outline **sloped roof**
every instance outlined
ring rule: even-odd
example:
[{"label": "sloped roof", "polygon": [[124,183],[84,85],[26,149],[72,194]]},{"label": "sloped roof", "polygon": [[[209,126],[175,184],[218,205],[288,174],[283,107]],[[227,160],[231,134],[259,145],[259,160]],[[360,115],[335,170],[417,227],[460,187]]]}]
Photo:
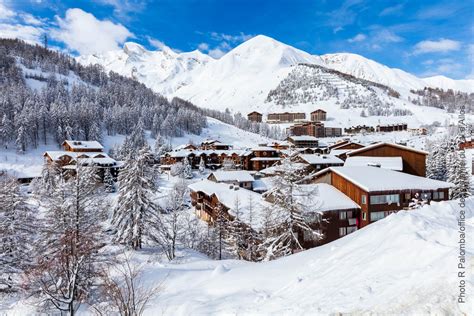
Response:
[{"label": "sloped roof", "polygon": [[427,151],[420,150],[410,147],[394,143],[380,142],[381,143],[376,143],[359,149],[355,149],[351,151],[348,155],[358,154],[368,150],[384,146],[388,146],[398,148],[398,149],[410,151],[418,153],[425,155],[429,155]]},{"label": "sloped roof", "polygon": [[291,139],[295,141],[317,141],[318,139],[316,137],[307,135],[302,135],[300,136],[289,136],[288,139]]},{"label": "sloped roof", "polygon": [[99,142],[95,141],[83,141],[69,140],[65,140],[63,144],[65,143],[71,147],[71,148],[78,149],[103,149],[103,147]]},{"label": "sloped roof", "polygon": [[403,171],[403,161],[402,157],[383,157],[361,156],[356,156],[354,157],[348,157],[343,165],[348,167],[361,166],[374,166],[378,165],[382,168],[387,169],[398,171]]},{"label": "sloped roof", "polygon": [[309,164],[313,165],[318,164],[344,164],[344,161],[337,157],[333,155],[321,154],[323,155],[317,154],[301,154],[298,156]]},{"label": "sloped roof", "polygon": [[250,182],[254,181],[254,177],[247,171],[243,170],[238,170],[234,171],[217,171],[212,173],[216,179],[217,182],[235,181],[240,182]]}]

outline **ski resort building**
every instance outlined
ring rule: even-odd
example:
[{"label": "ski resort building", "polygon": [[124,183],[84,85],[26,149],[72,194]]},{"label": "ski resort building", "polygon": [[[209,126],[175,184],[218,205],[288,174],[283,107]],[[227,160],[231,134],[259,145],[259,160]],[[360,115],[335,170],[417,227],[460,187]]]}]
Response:
[{"label": "ski resort building", "polygon": [[381,125],[377,125],[376,127],[376,131],[379,132],[386,132],[403,131],[407,131],[407,124],[405,123],[401,123],[399,124],[395,124]]},{"label": "ski resort building", "polygon": [[301,148],[317,148],[318,146],[318,140],[317,138],[313,136],[306,135],[304,136],[288,136],[287,141],[291,143],[294,147]]},{"label": "ski resort building", "polygon": [[448,200],[448,192],[452,184],[382,168],[368,166],[356,167],[331,167],[318,172],[312,176],[312,183],[326,183],[333,186],[361,207],[361,212],[359,220],[359,227],[363,227],[373,222],[383,218],[394,212],[408,208],[410,204],[417,193],[424,200],[429,201],[435,201]]},{"label": "ski resort building", "polygon": [[301,162],[307,164],[312,168],[309,169],[313,171],[316,170],[322,170],[329,167],[336,166],[344,166],[344,161],[336,156],[325,154],[301,154],[296,157],[296,161]]},{"label": "ski resort building", "polygon": [[251,173],[248,171],[243,170],[227,171],[222,171],[218,170],[220,171],[216,171],[209,175],[207,179],[219,183],[232,184],[232,185],[251,190],[253,189],[253,184],[255,180]]},{"label": "ski resort building", "polygon": [[342,136],[342,129],[337,127],[325,127],[323,123],[318,121],[319,122],[306,122],[295,124],[287,129],[288,135],[301,136],[307,135],[320,138],[325,137],[337,137]]},{"label": "ski resort building", "polygon": [[69,174],[75,174],[75,171],[77,164],[88,166],[92,165],[99,169],[99,173],[101,177],[103,176],[105,169],[110,169],[112,176],[117,177],[121,163],[110,157],[105,153],[103,151],[103,147],[98,141],[83,141],[67,140],[62,144],[64,149],[63,151],[46,151],[43,155],[46,163],[51,164],[53,163]]},{"label": "ski resort building", "polygon": [[[426,159],[428,152],[397,144],[381,142],[347,152],[347,157],[357,157],[361,156],[368,157],[401,157],[403,164],[402,172],[418,176],[425,177],[426,175]],[[339,149],[342,147],[338,147],[335,149]]]},{"label": "ski resort building", "polygon": [[282,159],[279,154],[277,150],[271,147],[261,146],[250,149],[252,153],[249,157],[250,162],[247,170],[253,170],[258,171],[272,166],[278,162]]},{"label": "ski resort building", "polygon": [[250,121],[255,122],[262,122],[263,115],[261,113],[254,111],[247,115],[247,119]]},{"label": "ski resort building", "polygon": [[270,123],[286,123],[291,122],[302,121],[306,119],[306,114],[301,112],[292,112],[294,113],[287,112],[283,112],[285,113],[269,113],[267,117],[267,122]]},{"label": "ski resort building", "polygon": [[233,147],[232,146],[228,144],[224,144],[217,140],[206,140],[202,142],[198,149],[203,150],[229,150]]},{"label": "ski resort building", "polygon": [[321,109],[318,109],[310,113],[310,115],[311,121],[315,122],[320,121],[326,121],[327,117],[326,116],[327,112]]}]

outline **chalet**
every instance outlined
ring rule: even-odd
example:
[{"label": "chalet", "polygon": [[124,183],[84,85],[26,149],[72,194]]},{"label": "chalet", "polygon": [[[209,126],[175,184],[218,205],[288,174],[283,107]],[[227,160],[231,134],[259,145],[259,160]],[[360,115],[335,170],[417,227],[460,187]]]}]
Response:
[{"label": "chalet", "polygon": [[184,150],[195,150],[199,149],[193,144],[189,143],[187,144],[185,144],[178,146],[174,149],[175,151]]},{"label": "chalet", "polygon": [[227,144],[224,144],[217,140],[206,140],[202,142],[199,148],[199,149],[204,150],[230,150],[232,146]]},{"label": "chalet", "polygon": [[333,166],[344,166],[344,161],[337,157],[332,155],[320,154],[301,154],[297,156],[297,161],[305,163],[311,166],[311,170],[317,170],[317,171]]},{"label": "chalet", "polygon": [[329,149],[334,150],[339,150],[346,149],[350,150],[359,149],[365,147],[362,144],[350,141],[345,141],[347,142],[342,142],[338,144],[337,143],[330,147],[332,148]]},{"label": "chalet", "polygon": [[311,121],[315,122],[322,121],[326,121],[326,114],[327,112],[321,109],[318,109],[310,113],[310,115]]},{"label": "chalet", "polygon": [[323,170],[315,174],[312,178],[312,183],[325,183],[330,184],[347,196],[361,207],[361,214],[359,220],[359,227],[363,227],[373,222],[383,218],[397,211],[408,208],[409,204],[417,193],[423,200],[432,201],[448,200],[448,191],[452,184],[445,182],[412,175],[381,168],[364,166],[366,167],[331,167]]},{"label": "chalet", "polygon": [[285,150],[289,149],[292,145],[290,142],[286,141],[280,141],[278,142],[272,142],[267,144],[263,144],[260,146],[267,146],[273,148],[277,150]]},{"label": "chalet", "polygon": [[351,151],[347,153],[348,157],[364,156],[377,157],[401,157],[403,161],[403,172],[423,177],[426,177],[426,159],[428,152],[397,144],[381,142],[357,149]]},{"label": "chalet", "polygon": [[377,125],[376,127],[376,131],[379,132],[386,132],[403,131],[407,131],[407,124],[405,123],[401,123],[399,124],[395,124],[381,125]]},{"label": "chalet", "polygon": [[[279,163],[276,164],[270,167],[261,170],[256,174],[263,178],[268,177],[272,177],[277,175],[281,175],[289,171],[283,168],[286,168]],[[303,162],[293,161],[291,166],[293,171],[294,172],[303,173],[301,174],[306,174],[310,173],[312,169],[310,168],[308,164]]]},{"label": "chalet", "polygon": [[240,170],[235,171],[216,171],[209,175],[207,179],[219,183],[232,184],[232,185],[241,187],[249,190],[253,190],[253,183],[255,180],[253,176],[248,171]]},{"label": "chalet", "polygon": [[317,148],[318,146],[318,140],[316,137],[307,135],[305,136],[289,136],[287,139],[288,142],[292,143],[295,147],[300,148]]},{"label": "chalet", "polygon": [[422,127],[418,128],[409,128],[408,131],[413,135],[426,135],[428,134],[428,130],[425,128]]},{"label": "chalet", "polygon": [[247,170],[254,170],[258,171],[270,167],[276,163],[281,160],[281,158],[277,150],[273,148],[265,146],[261,146],[251,149],[252,155],[250,159],[251,164],[251,169]]},{"label": "chalet", "polygon": [[217,220],[220,212],[226,217],[232,221],[235,217],[238,210],[239,219],[245,222],[249,219],[249,212],[252,208],[255,212],[252,223],[248,223],[256,230],[262,226],[257,211],[269,204],[262,200],[261,195],[252,191],[231,184],[219,183],[204,179],[189,185],[190,193],[192,204],[195,208],[197,216],[206,222],[213,223]]},{"label": "chalet", "polygon": [[283,113],[272,113],[268,114],[267,118],[267,122],[270,123],[285,123],[290,122],[301,121],[306,119],[306,114],[304,113],[295,113],[285,112]]},{"label": "chalet", "polygon": [[247,115],[248,120],[254,122],[262,122],[263,115],[261,113],[254,111]]},{"label": "chalet", "polygon": [[459,149],[463,150],[464,149],[470,149],[474,148],[474,138],[470,137],[467,137],[464,141],[459,144]]},{"label": "chalet", "polygon": [[381,157],[359,156],[349,157],[345,160],[344,166],[349,167],[371,166],[376,167],[397,171],[403,171],[403,161],[402,157]]},{"label": "chalet", "polygon": [[343,144],[349,143],[351,139],[347,138],[346,139],[340,140],[332,144],[328,145],[328,149],[330,150]]},{"label": "chalet", "polygon": [[65,140],[62,145],[65,151],[70,152],[103,152],[103,147],[99,142],[95,141],[85,141]]}]

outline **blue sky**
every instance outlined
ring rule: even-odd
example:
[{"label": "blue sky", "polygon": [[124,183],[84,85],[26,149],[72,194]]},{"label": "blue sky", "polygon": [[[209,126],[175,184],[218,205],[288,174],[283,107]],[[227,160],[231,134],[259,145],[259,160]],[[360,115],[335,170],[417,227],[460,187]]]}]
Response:
[{"label": "blue sky", "polygon": [[187,51],[198,49],[217,58],[229,50],[255,35],[263,34],[313,54],[344,52],[356,53],[392,67],[400,68],[420,76],[445,75],[457,79],[474,78],[473,64],[474,48],[474,2],[470,0],[460,1],[390,1],[348,0],[344,1],[276,0],[168,0],[164,1],[128,0],[64,0],[0,0],[0,37],[19,37],[32,42],[39,41],[41,34],[47,33],[52,45],[75,54],[87,54],[120,48],[124,41],[135,41],[153,50],[164,45],[178,51]]}]

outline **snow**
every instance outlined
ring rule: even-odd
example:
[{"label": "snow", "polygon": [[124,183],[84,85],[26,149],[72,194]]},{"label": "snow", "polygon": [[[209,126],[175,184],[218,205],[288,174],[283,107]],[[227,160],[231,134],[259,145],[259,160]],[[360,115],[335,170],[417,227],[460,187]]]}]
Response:
[{"label": "snow", "polygon": [[[236,216],[236,204],[238,200],[239,211],[238,217],[241,221],[252,226],[253,229],[260,230],[262,227],[264,218],[263,215],[263,209],[269,207],[269,203],[263,200],[261,195],[252,191],[232,185],[210,181],[204,178],[203,180],[190,184],[189,189],[195,192],[202,192],[209,196],[216,195],[220,203],[229,208],[229,214]],[[253,212],[252,217],[252,222],[249,222],[250,214],[250,208]],[[253,203],[249,203],[251,199]]]},{"label": "snow", "polygon": [[300,154],[299,157],[300,157],[309,164],[311,165],[324,164],[344,164],[344,161],[337,157],[333,155],[329,155],[309,154]]},{"label": "snow", "polygon": [[315,137],[306,135],[303,135],[299,136],[291,136],[288,138],[294,141],[315,141],[319,140]]},{"label": "snow", "polygon": [[254,181],[254,177],[247,171],[243,170],[231,171],[222,171],[217,171],[212,173],[216,179],[217,182],[226,182],[230,181],[245,182],[252,182]]},{"label": "snow", "polygon": [[403,162],[402,157],[382,157],[360,156],[356,156],[354,157],[348,157],[343,165],[348,167],[363,166],[374,166],[378,165],[381,168],[388,169],[396,171],[403,171]]},{"label": "snow", "polygon": [[[344,194],[331,185],[324,183],[319,183],[317,184],[313,184],[301,185],[296,187],[303,192],[314,192],[314,196],[311,196],[312,200],[312,203],[306,204],[310,210],[325,212],[326,211],[344,210],[351,209],[359,209],[361,207]],[[298,193],[295,194],[298,196]]]},{"label": "snow", "polygon": [[66,140],[65,143],[71,147],[71,148],[81,150],[102,150],[103,148],[103,146],[97,141],[82,141],[70,140]]},{"label": "snow", "polygon": [[254,147],[250,150],[255,151],[277,151],[277,150],[271,147],[264,146],[260,146],[258,147]]},{"label": "snow", "polygon": [[434,190],[453,187],[451,183],[426,178],[382,168],[366,166],[349,167],[346,166],[342,167],[330,167],[315,174],[316,177],[326,172],[331,171],[345,178],[367,192],[398,190]]},{"label": "snow", "polygon": [[352,155],[360,153],[369,150],[383,146],[389,146],[404,150],[410,151],[426,155],[428,155],[428,152],[423,150],[416,149],[411,147],[405,146],[398,144],[383,142],[379,142],[374,144],[366,146],[362,148],[352,150],[350,154],[347,155]]}]

